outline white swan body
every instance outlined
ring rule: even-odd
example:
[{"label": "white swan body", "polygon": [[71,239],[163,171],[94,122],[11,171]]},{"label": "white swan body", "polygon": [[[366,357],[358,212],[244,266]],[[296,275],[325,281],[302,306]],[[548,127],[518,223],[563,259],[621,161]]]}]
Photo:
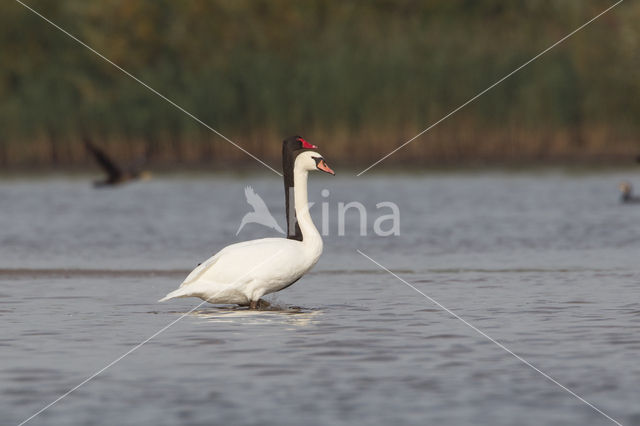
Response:
[{"label": "white swan body", "polygon": [[308,171],[317,169],[334,174],[316,151],[303,151],[297,157],[294,164],[294,201],[296,213],[303,237],[302,241],[283,238],[267,238],[233,244],[224,248],[192,271],[177,290],[170,293],[159,301],[182,297],[198,297],[211,303],[230,304],[249,304],[254,307],[258,300],[264,295],[282,290],[295,282],[315,265],[322,253],[323,243],[320,235],[313,223],[308,210],[307,185]]}]

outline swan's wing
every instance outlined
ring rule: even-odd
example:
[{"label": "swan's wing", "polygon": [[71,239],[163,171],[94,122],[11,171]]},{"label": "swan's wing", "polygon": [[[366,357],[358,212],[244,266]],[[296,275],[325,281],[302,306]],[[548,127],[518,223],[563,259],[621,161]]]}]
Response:
[{"label": "swan's wing", "polygon": [[237,243],[228,246],[222,249],[218,252],[205,261],[198,265],[185,279],[180,286],[181,287],[188,285],[193,282],[200,278],[203,274],[209,271],[218,260],[222,256],[227,252],[232,251],[237,248],[253,243],[255,241],[261,241],[259,240],[255,240],[253,241],[249,241]]},{"label": "swan's wing", "polygon": [[228,285],[240,284],[245,278],[254,277],[262,272],[271,271],[268,276],[292,273],[290,269],[295,270],[300,251],[299,242],[282,238],[266,238],[234,244],[226,247],[193,270],[185,280],[180,287],[189,286],[203,281]]},{"label": "swan's wing", "polygon": [[210,267],[214,264],[217,259],[212,258],[205,262],[204,262],[196,267],[187,277],[181,284],[179,287],[184,287],[198,280],[208,269]]},{"label": "swan's wing", "polygon": [[256,194],[251,186],[247,186],[245,189],[245,194],[247,202],[253,207],[254,211],[262,213],[266,211],[267,212],[269,211],[266,205],[260,196]]},{"label": "swan's wing", "polygon": [[88,151],[93,155],[97,162],[110,177],[119,177],[122,173],[121,169],[106,155],[106,153],[91,143],[91,141],[85,138],[85,145]]},{"label": "swan's wing", "polygon": [[181,284],[180,287],[184,287],[197,280],[203,274],[212,266],[213,266],[220,256],[223,253],[224,249],[200,264],[193,270],[189,274]]}]

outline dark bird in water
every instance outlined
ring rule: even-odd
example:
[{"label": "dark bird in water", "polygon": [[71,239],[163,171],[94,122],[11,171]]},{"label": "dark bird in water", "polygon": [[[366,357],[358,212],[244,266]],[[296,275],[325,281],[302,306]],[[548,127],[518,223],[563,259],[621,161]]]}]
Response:
[{"label": "dark bird in water", "polygon": [[621,203],[640,203],[640,196],[634,196],[633,191],[632,185],[626,181],[619,184],[619,189],[621,193]]},{"label": "dark bird in water", "polygon": [[127,168],[123,168],[119,166],[102,150],[96,146],[86,137],[84,141],[87,149],[94,157],[96,161],[106,174],[106,177],[102,180],[98,181],[94,181],[94,186],[98,187],[113,186],[137,180],[145,180],[150,178],[151,174],[147,171],[140,170],[140,162]]}]

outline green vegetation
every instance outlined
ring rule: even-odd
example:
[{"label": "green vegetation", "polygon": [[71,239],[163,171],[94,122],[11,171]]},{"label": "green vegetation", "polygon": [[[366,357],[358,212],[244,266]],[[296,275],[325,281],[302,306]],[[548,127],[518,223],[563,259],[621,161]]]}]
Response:
[{"label": "green vegetation", "polygon": [[[366,165],[422,130],[613,3],[597,0],[575,2],[536,0],[517,2],[489,0],[413,1],[409,0],[337,1],[234,0],[138,1],[30,0],[29,5],[259,157],[277,165],[282,137],[297,133],[322,146],[328,157]],[[587,161],[630,161],[640,150],[636,135],[640,129],[640,3],[625,2],[389,159],[389,164],[434,164],[468,162]],[[6,167],[69,166],[87,162],[81,136],[87,135],[120,158],[133,158],[147,152],[155,165],[205,165],[215,161],[237,164],[254,161],[15,2],[6,2],[0,17],[0,165]]]}]

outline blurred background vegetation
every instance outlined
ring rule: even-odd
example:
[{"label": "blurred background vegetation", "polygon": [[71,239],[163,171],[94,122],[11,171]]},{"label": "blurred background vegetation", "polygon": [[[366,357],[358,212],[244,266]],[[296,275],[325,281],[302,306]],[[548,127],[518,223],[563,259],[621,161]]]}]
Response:
[{"label": "blurred background vegetation", "polygon": [[[613,1],[384,0],[354,1],[233,0],[138,1],[30,0],[28,4],[145,82],[261,158],[278,166],[281,139],[298,133],[320,146],[332,163],[367,166],[609,6]],[[487,163],[625,163],[640,153],[640,27],[640,2],[625,2],[389,159],[388,166]],[[4,2],[0,22],[0,163],[5,169],[49,167],[68,168],[88,163],[81,137],[88,136],[118,158],[130,159],[147,154],[152,165],[171,167],[251,164],[253,160],[15,2]]]}]

